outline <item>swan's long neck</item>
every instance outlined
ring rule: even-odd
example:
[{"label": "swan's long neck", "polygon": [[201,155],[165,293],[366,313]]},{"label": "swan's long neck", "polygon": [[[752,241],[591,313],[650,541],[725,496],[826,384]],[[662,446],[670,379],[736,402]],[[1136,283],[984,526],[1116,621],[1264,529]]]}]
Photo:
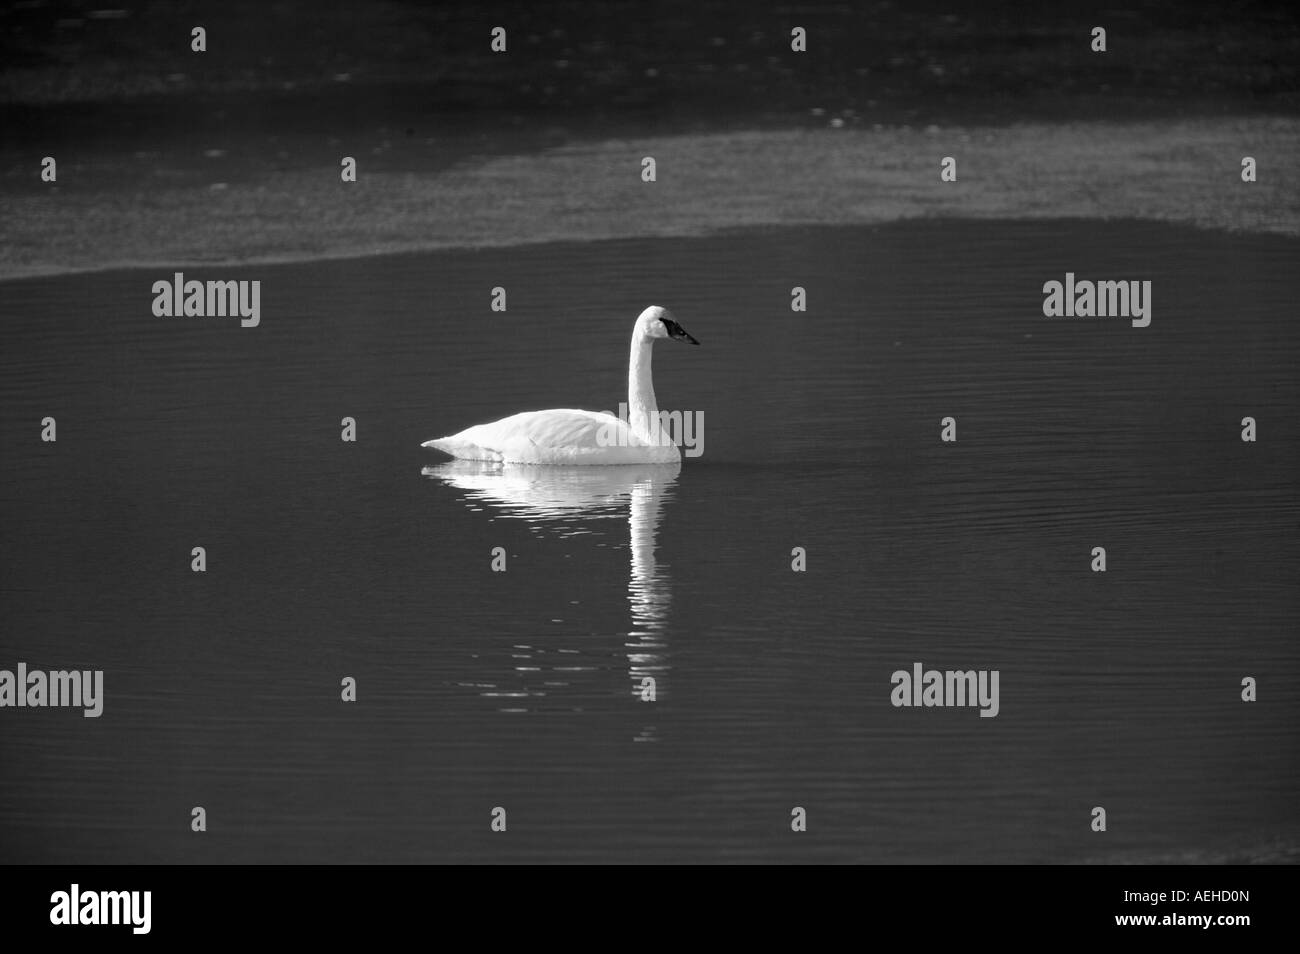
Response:
[{"label": "swan's long neck", "polygon": [[658,429],[659,413],[652,381],[652,368],[653,339],[634,332],[631,344],[629,368],[628,399],[628,422],[635,434],[648,442],[659,444]]}]

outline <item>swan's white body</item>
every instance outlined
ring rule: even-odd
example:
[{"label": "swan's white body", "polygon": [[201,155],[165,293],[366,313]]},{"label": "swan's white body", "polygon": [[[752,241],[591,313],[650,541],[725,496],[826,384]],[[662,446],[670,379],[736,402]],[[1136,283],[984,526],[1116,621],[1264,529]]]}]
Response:
[{"label": "swan's white body", "polygon": [[679,327],[666,309],[653,305],[640,315],[633,330],[629,360],[628,417],[626,421],[608,413],[569,409],[523,412],[491,423],[474,426],[451,436],[425,442],[422,446],[435,448],[459,459],[535,465],[611,465],[680,463],[680,451],[660,425],[660,418],[652,382],[651,363],[654,339],[673,337],[699,344]]},{"label": "swan's white body", "polygon": [[555,409],[520,413],[491,423],[475,426],[451,436],[426,442],[423,446],[436,448],[460,459],[525,464],[555,465],[671,463],[680,461],[680,452],[673,443],[652,444],[615,416],[606,413],[572,409]]}]

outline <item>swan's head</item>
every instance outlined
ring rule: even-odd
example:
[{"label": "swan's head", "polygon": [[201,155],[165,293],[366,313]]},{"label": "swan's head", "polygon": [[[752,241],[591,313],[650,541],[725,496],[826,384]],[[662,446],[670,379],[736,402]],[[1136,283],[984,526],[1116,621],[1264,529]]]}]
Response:
[{"label": "swan's head", "polygon": [[697,346],[699,342],[678,324],[669,310],[661,306],[648,306],[637,319],[636,332],[639,336],[650,338],[671,338],[688,342]]}]

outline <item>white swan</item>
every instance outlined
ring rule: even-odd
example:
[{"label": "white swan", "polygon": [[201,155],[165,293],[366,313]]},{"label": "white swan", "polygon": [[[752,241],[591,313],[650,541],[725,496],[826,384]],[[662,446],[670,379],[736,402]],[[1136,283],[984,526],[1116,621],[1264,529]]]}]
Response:
[{"label": "white swan", "polygon": [[634,325],[630,348],[627,422],[607,413],[568,409],[523,412],[491,423],[474,426],[452,436],[426,441],[421,446],[435,448],[460,459],[526,464],[557,465],[607,465],[679,463],[681,452],[662,428],[652,382],[651,362],[654,339],[669,338],[700,344],[677,323],[667,309],[653,305],[642,312]]}]

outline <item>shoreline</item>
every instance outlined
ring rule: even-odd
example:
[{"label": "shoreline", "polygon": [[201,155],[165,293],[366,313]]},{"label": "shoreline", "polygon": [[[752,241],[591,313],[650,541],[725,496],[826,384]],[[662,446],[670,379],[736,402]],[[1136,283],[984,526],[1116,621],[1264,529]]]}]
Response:
[{"label": "shoreline", "polygon": [[[578,141],[536,152],[471,158],[428,171],[368,171],[364,154],[358,155],[358,181],[342,183],[337,166],[259,172],[242,165],[243,177],[223,176],[222,162],[207,162],[183,184],[144,181],[131,185],[132,171],[114,164],[60,165],[58,186],[34,180],[23,192],[8,191],[0,231],[0,281],[122,269],[243,267],[457,249],[494,248],[572,241],[707,235],[738,228],[811,225],[872,225],[912,219],[1118,219],[1154,221],[1246,234],[1300,235],[1300,177],[1290,160],[1300,149],[1300,118],[1255,117],[1142,122],[1026,123],[1003,127],[944,127],[751,131]],[[940,182],[940,161],[947,155],[957,159],[957,182]],[[1240,162],[1246,154],[1257,160],[1257,182],[1242,182]],[[648,155],[656,159],[656,182],[641,181],[641,160]],[[99,176],[113,180],[98,190]]]}]

